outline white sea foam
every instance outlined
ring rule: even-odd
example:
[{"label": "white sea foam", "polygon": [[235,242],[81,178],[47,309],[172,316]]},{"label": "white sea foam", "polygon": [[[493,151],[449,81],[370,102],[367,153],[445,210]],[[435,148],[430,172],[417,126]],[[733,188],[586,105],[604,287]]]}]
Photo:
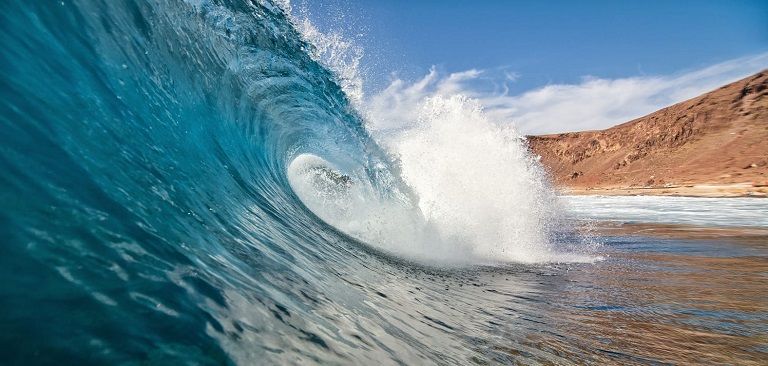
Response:
[{"label": "white sea foam", "polygon": [[547,182],[539,165],[527,150],[521,137],[512,129],[498,126],[487,120],[476,103],[462,96],[441,97],[437,96],[420,101],[422,105],[416,119],[407,123],[399,123],[396,130],[383,129],[372,131],[382,145],[397,158],[402,179],[417,196],[417,202],[383,197],[368,182],[363,172],[342,172],[331,163],[313,155],[300,155],[289,165],[289,180],[294,190],[311,211],[330,224],[374,247],[399,256],[427,263],[451,264],[515,262],[592,261],[594,257],[572,253],[553,241],[554,225],[562,223],[558,215],[557,200]]},{"label": "white sea foam", "polygon": [[433,88],[433,93],[424,93],[420,85],[431,82],[428,78],[412,86],[396,81],[384,91],[366,100],[362,94],[362,78],[358,68],[362,50],[337,34],[323,34],[306,17],[294,15],[292,20],[307,41],[316,46],[314,56],[336,74],[343,88],[365,119],[369,131],[376,141],[388,151],[408,189],[416,195],[414,200],[385,197],[369,183],[364,172],[342,172],[330,162],[313,155],[300,155],[290,164],[288,174],[291,186],[308,208],[324,221],[372,246],[396,255],[424,262],[447,264],[509,262],[591,261],[592,257],[569,253],[552,238],[560,222],[557,200],[539,164],[527,150],[523,137],[508,125],[504,126],[491,122],[476,101],[452,92],[449,88]]},{"label": "white sea foam", "polygon": [[317,156],[309,154],[302,154],[295,158],[288,167],[289,181],[294,191],[309,209],[325,222],[375,248],[399,256],[427,263],[454,264],[464,263],[471,254],[468,247],[461,245],[446,245],[437,237],[437,233],[426,223],[419,211],[405,200],[401,200],[383,197],[358,172],[341,172],[330,163]]},{"label": "white sea foam", "polygon": [[757,198],[704,198],[682,197],[626,196],[567,196],[563,198],[569,216],[575,219],[609,221],[652,223],[668,223],[698,226],[730,226],[753,227],[768,227],[768,200]]},{"label": "white sea foam", "polygon": [[[469,244],[475,257],[491,260],[505,260],[526,262],[552,260],[553,249],[549,239],[549,223],[554,222],[553,197],[540,168],[528,153],[520,136],[512,129],[493,125],[485,116],[477,103],[460,95],[444,96],[439,95],[418,101],[418,114],[415,120],[398,121],[396,129],[388,129],[381,121],[389,116],[381,111],[369,111],[373,134],[381,144],[398,159],[402,177],[419,197],[418,206],[425,219],[437,228],[442,238]],[[389,111],[412,108],[405,105],[391,105]]]}]

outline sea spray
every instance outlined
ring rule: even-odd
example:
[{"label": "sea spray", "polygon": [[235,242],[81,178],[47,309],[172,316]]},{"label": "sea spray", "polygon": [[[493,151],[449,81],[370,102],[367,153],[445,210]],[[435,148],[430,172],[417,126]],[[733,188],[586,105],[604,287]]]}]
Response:
[{"label": "sea spray", "polygon": [[[306,40],[314,46],[312,56],[333,71],[360,115],[364,118],[368,131],[385,150],[393,163],[387,171],[398,176],[394,185],[387,188],[403,194],[384,197],[360,171],[340,172],[333,164],[317,156],[301,155],[289,165],[289,179],[292,187],[308,208],[325,221],[367,244],[391,254],[422,262],[448,265],[511,262],[583,261],[593,258],[572,252],[579,239],[573,235],[568,243],[558,242],[555,237],[569,230],[559,212],[558,201],[537,159],[528,151],[524,138],[509,124],[503,125],[490,121],[477,102],[446,87],[426,95],[423,90],[436,79],[434,67],[428,76],[411,87],[397,79],[386,89],[368,98],[363,97],[362,74],[359,70],[362,48],[335,32],[323,33],[309,21],[306,10],[299,10],[292,20]],[[327,189],[335,183],[326,180],[328,172],[351,176],[351,186]],[[454,79],[468,76],[455,74]]]},{"label": "sea spray", "polygon": [[443,238],[469,243],[476,258],[491,261],[553,261],[548,235],[549,225],[557,216],[551,203],[553,197],[540,168],[527,150],[519,135],[513,129],[496,126],[488,121],[477,102],[460,95],[436,96],[424,100],[418,119],[411,128],[401,129],[395,134],[389,133],[382,141],[397,155],[403,179],[419,196],[419,207],[427,220],[439,228]]}]

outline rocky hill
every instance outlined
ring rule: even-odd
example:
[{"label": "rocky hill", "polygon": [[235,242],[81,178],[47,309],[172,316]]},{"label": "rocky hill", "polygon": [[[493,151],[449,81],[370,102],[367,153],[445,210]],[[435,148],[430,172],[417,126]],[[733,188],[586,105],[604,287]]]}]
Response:
[{"label": "rocky hill", "polygon": [[768,69],[700,96],[668,107],[643,117],[603,130],[528,137],[530,148],[539,155],[558,186],[573,193],[726,195],[766,195],[768,182]]}]

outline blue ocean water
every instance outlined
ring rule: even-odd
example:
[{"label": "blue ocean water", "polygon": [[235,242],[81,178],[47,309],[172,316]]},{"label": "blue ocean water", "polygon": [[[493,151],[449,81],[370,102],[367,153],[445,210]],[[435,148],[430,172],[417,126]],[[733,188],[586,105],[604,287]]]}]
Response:
[{"label": "blue ocean water", "polygon": [[[95,0],[34,1],[6,0],[0,8],[0,205],[0,364],[329,364],[606,363],[684,362],[699,359],[717,362],[759,360],[767,351],[758,344],[765,327],[764,275],[765,247],[738,241],[724,258],[707,242],[691,241],[701,266],[680,273],[680,258],[662,251],[677,239],[660,240],[621,235],[604,237],[604,261],[485,264],[445,268],[420,264],[367,244],[322,220],[298,196],[287,172],[299,156],[317,156],[350,176],[331,170],[321,170],[339,187],[364,185],[379,197],[412,198],[389,155],[373,141],[335,75],[310,56],[313,45],[304,40],[281,7],[268,1],[218,0],[99,1]],[[733,281],[723,285],[706,273],[724,270]],[[567,232],[556,237],[563,242],[579,241],[578,234]],[[714,288],[724,295],[704,300],[698,295]],[[648,278],[665,278],[670,282],[649,289]],[[554,247],[546,245],[532,252],[551,253]],[[675,348],[699,350],[693,354],[675,352]]]},{"label": "blue ocean water", "polygon": [[[287,332],[323,350],[329,347],[313,327],[294,323],[291,316],[323,301],[325,291],[307,284],[307,278],[323,282],[345,268],[335,262],[367,254],[350,251],[344,239],[300,205],[285,180],[286,164],[298,152],[309,152],[356,164],[372,164],[378,153],[330,73],[309,57],[304,43],[277,6],[247,1],[210,2],[8,1],[2,4],[2,54],[0,58],[1,123],[0,184],[0,229],[3,239],[0,269],[2,285],[2,360],[23,363],[67,363],[112,362],[142,359],[164,363],[179,357],[191,363],[221,363],[231,359],[212,334],[236,338],[244,332],[269,333],[276,343],[263,345],[262,353],[275,349],[292,350],[279,342]],[[230,306],[226,292],[237,292],[254,316],[286,320],[280,326],[257,322],[253,327],[215,316]]]}]

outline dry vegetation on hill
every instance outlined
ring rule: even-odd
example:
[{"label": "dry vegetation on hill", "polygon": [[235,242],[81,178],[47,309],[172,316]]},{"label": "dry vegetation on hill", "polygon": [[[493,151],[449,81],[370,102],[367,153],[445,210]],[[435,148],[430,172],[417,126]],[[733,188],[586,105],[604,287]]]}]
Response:
[{"label": "dry vegetation on hill", "polygon": [[757,74],[697,97],[660,110],[649,115],[603,130],[528,137],[530,148],[539,155],[558,186],[573,193],[644,194],[737,195],[766,195],[768,182],[768,69]]}]

